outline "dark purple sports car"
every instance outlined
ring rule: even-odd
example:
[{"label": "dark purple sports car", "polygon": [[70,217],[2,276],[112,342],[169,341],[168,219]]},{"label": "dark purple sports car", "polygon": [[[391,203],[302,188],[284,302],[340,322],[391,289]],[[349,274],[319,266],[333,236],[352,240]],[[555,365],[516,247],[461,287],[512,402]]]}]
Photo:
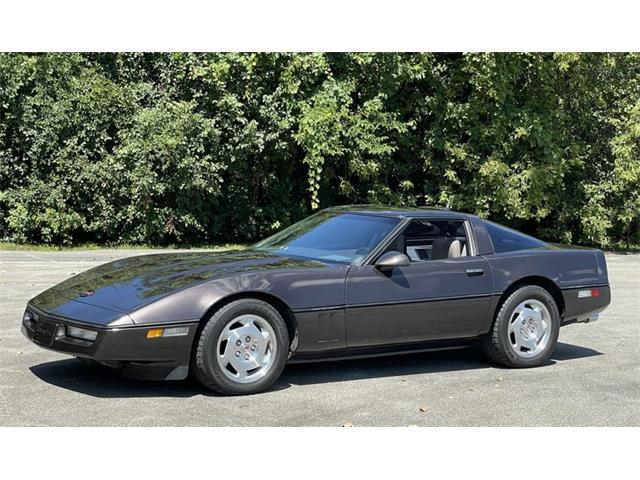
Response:
[{"label": "dark purple sports car", "polygon": [[224,394],[250,394],[269,388],[279,376],[287,362],[407,352],[466,345],[478,341],[493,361],[511,367],[535,367],[547,362],[557,342],[560,325],[594,321],[611,300],[605,258],[601,250],[554,246],[470,214],[428,208],[404,209],[370,206],[350,206],[325,209],[243,251],[158,254],[132,257],[96,267],[56,285],[29,301],[22,322],[23,334],[40,346],[120,369],[124,375],[150,379],[184,379],[190,372],[206,386]]}]

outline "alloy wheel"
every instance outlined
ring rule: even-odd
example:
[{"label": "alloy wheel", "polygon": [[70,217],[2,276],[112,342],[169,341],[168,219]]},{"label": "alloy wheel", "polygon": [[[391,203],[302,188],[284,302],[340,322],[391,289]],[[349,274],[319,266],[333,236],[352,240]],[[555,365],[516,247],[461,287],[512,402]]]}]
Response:
[{"label": "alloy wheel", "polygon": [[217,342],[216,359],[224,374],[233,381],[240,383],[252,383],[265,376],[274,363],[277,346],[276,336],[274,330],[267,320],[260,316],[253,314],[245,314],[232,319],[225,327],[219,337]]},{"label": "alloy wheel", "polygon": [[526,358],[530,358],[535,356],[545,349],[548,344],[551,333],[551,316],[549,311],[543,302],[535,299],[527,299],[519,304],[514,310],[509,323],[508,330],[509,343],[516,354],[521,357]]}]

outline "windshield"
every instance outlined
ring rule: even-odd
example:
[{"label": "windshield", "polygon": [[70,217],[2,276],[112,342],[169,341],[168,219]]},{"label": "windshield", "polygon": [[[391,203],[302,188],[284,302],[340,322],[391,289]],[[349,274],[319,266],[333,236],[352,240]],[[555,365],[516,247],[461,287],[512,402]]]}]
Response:
[{"label": "windshield", "polygon": [[378,216],[330,212],[321,212],[307,218],[256,244],[254,248],[275,253],[332,262],[351,263],[358,261],[365,256],[385,238],[399,222],[400,219]]}]

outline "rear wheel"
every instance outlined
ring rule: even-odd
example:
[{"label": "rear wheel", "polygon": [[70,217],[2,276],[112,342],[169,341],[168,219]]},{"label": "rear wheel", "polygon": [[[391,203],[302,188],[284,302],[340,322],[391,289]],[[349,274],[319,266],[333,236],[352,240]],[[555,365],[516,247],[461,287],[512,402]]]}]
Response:
[{"label": "rear wheel", "polygon": [[213,314],[203,328],[197,341],[192,365],[195,376],[205,386],[220,393],[235,395],[257,393],[270,387],[280,375],[284,367],[288,353],[289,339],[286,324],[276,309],[268,303],[255,299],[240,299],[224,306]]},{"label": "rear wheel", "polygon": [[544,364],[549,358],[557,342],[560,325],[560,315],[555,301],[549,292],[540,286],[528,285],[520,288],[511,294],[502,305],[497,315],[492,329],[483,342],[484,350],[493,361],[506,366],[519,368],[539,366]]}]

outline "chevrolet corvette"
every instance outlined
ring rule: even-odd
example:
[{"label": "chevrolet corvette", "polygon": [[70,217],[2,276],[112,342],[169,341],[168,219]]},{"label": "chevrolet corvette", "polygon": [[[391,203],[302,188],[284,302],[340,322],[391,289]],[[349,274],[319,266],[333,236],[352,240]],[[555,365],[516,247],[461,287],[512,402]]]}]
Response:
[{"label": "chevrolet corvette", "polygon": [[224,395],[252,394],[269,388],[279,377],[288,362],[385,355],[464,346],[479,342],[492,362],[516,368],[541,366],[548,361],[556,344],[561,325],[592,322],[611,301],[605,256],[601,250],[553,245],[473,215],[434,208],[397,208],[373,206],[345,206],[325,209],[244,250],[221,252],[186,252],[143,255],[106,263],[68,279],[29,300],[22,318],[22,333],[36,345],[118,369],[124,376],[158,380],[180,380],[191,374],[207,387]]}]

